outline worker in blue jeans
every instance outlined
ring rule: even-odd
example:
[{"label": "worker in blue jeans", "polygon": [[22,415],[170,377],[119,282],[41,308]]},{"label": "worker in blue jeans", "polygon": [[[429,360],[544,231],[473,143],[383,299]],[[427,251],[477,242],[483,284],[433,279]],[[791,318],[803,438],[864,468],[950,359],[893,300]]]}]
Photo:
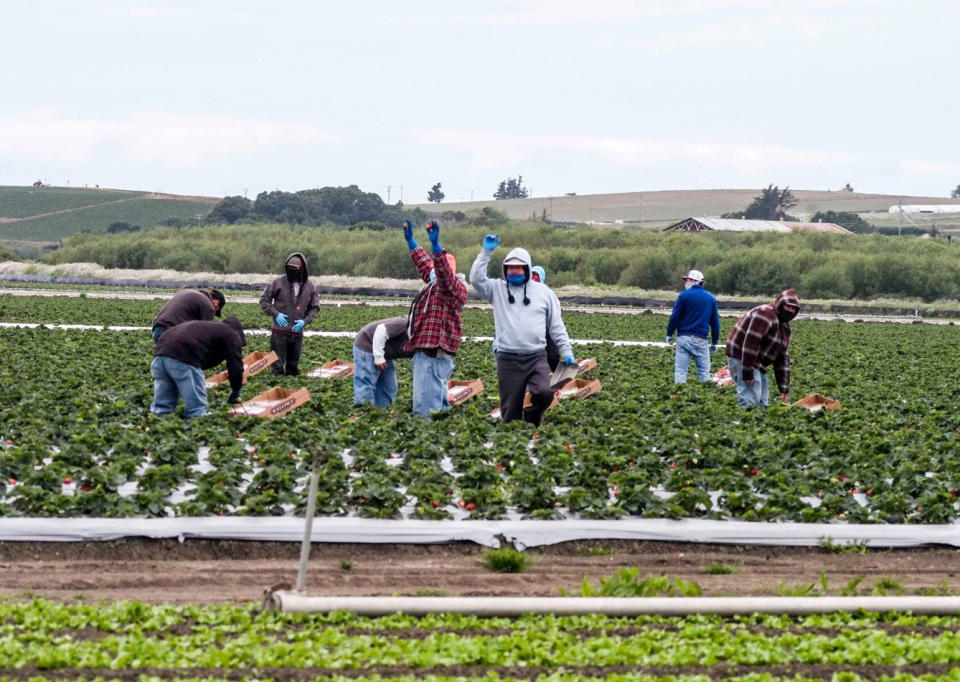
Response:
[{"label": "worker in blue jeans", "polygon": [[[673,332],[677,333],[674,368],[674,383],[686,384],[689,365],[692,359],[696,364],[698,379],[702,383],[709,380],[711,364],[710,354],[717,351],[720,328],[717,299],[703,288],[704,274],[696,269],[689,271],[684,277],[685,289],[676,299],[668,325],[666,339],[667,343],[673,343]],[[712,343],[708,344],[708,332],[712,339]]]}]

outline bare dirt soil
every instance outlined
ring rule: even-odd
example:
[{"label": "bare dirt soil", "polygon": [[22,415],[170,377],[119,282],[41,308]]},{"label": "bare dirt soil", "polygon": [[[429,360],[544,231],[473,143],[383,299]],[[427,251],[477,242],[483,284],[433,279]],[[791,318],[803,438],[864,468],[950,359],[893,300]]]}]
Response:
[{"label": "bare dirt soil", "polygon": [[[878,579],[897,580],[908,594],[923,589],[960,589],[960,548],[933,548],[837,553],[820,548],[776,548],[653,542],[606,541],[568,543],[528,550],[535,562],[525,574],[501,574],[488,571],[481,562],[484,548],[468,543],[437,545],[380,545],[326,544],[313,546],[308,583],[310,593],[329,595],[435,595],[557,596],[559,588],[575,589],[586,574],[595,582],[623,567],[639,567],[642,576],[666,574],[698,582],[705,595],[772,595],[783,585],[793,588],[812,583],[820,590],[819,574],[823,571],[834,594],[855,577],[865,575],[859,589],[868,594]],[[69,543],[0,542],[0,595],[19,600],[39,596],[66,601],[78,598],[182,603],[241,602],[259,601],[266,587],[295,580],[299,551],[298,543],[135,539],[109,542]],[[732,567],[731,574],[708,573],[710,564]]]}]

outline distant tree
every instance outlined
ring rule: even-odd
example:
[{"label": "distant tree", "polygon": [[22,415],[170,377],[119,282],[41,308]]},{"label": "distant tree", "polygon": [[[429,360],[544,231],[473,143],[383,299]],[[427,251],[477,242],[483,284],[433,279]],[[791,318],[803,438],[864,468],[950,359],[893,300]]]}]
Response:
[{"label": "distant tree", "polygon": [[141,230],[141,226],[137,225],[132,225],[124,221],[116,221],[108,225],[107,230],[108,233],[112,234],[124,232],[136,232]]},{"label": "distant tree", "polygon": [[958,185],[955,189],[951,191],[951,195],[950,193],[951,198],[960,198],[960,185]]},{"label": "distant tree", "polygon": [[847,192],[854,192],[854,189],[850,183],[848,181],[842,189]]},{"label": "distant tree", "polygon": [[857,214],[852,212],[843,212],[828,211],[815,213],[811,219],[812,222],[820,222],[833,223],[845,228],[853,232],[862,234],[876,232],[876,227],[866,221]]},{"label": "distant tree", "polygon": [[761,194],[754,199],[744,212],[743,217],[748,219],[769,220],[792,220],[787,211],[798,203],[788,187],[782,189],[771,184],[766,188],[761,190]]},{"label": "distant tree", "polygon": [[300,224],[308,222],[309,217],[299,194],[281,191],[263,192],[258,194],[252,206],[252,211],[261,216],[268,221],[293,224]]},{"label": "distant tree", "polygon": [[493,196],[496,200],[507,199],[518,199],[527,198],[529,194],[527,189],[522,185],[522,176],[518,176],[518,179],[509,178],[501,182]]},{"label": "distant tree", "polygon": [[205,218],[206,223],[221,224],[233,224],[247,216],[251,211],[253,203],[248,199],[238,195],[226,197],[216,204]]},{"label": "distant tree", "polygon": [[441,203],[445,196],[441,189],[441,183],[439,182],[432,187],[428,193],[428,202]]}]

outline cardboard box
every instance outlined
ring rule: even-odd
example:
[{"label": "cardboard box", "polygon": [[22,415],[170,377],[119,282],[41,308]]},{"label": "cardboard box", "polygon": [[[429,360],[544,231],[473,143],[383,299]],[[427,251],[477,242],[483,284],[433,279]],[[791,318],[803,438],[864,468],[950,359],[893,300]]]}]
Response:
[{"label": "cardboard box", "polygon": [[834,399],[822,395],[818,393],[812,393],[794,402],[793,405],[802,407],[811,411],[818,411],[822,409],[833,410],[840,409],[841,403]]},{"label": "cardboard box", "polygon": [[562,389],[557,392],[558,399],[577,398],[585,398],[600,391],[602,387],[601,382],[596,379],[592,380],[574,379],[565,385]]},{"label": "cardboard box", "polygon": [[253,416],[271,419],[281,416],[309,402],[310,396],[306,389],[288,389],[276,387],[262,392],[252,399],[233,406],[230,410],[231,415],[240,415]]},{"label": "cardboard box", "polygon": [[[523,409],[529,409],[532,405],[532,395],[528,392],[524,395]],[[491,418],[496,419],[500,419],[500,409],[499,406],[493,409],[490,414]],[[547,409],[552,409],[558,405],[557,393],[555,392],[554,398]]]},{"label": "cardboard box", "polygon": [[313,378],[336,378],[353,376],[355,371],[354,363],[336,360],[326,363],[312,370],[308,373],[308,377]]},{"label": "cardboard box", "polygon": [[728,367],[725,366],[711,376],[711,381],[719,386],[723,387],[734,386],[736,381],[730,376]]},{"label": "cardboard box", "polygon": [[483,392],[484,388],[482,381],[479,379],[474,380],[452,380],[448,381],[448,401],[452,407],[461,404]]},{"label": "cardboard box", "polygon": [[578,376],[584,375],[588,372],[597,367],[597,361],[593,358],[586,358],[577,360],[577,363],[579,368],[578,372]]},{"label": "cardboard box", "polygon": [[[256,351],[249,354],[243,358],[244,371],[243,376],[243,383],[246,383],[249,377],[257,374],[265,370],[278,360],[277,354],[273,351]],[[205,383],[206,387],[210,388],[229,383],[228,371],[221,371],[206,378]]]}]

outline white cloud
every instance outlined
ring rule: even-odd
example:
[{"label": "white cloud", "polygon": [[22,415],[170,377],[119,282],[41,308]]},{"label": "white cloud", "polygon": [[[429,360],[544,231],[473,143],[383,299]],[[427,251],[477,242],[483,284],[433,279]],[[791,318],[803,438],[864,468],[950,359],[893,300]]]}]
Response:
[{"label": "white cloud", "polygon": [[901,169],[906,173],[913,175],[949,175],[960,176],[960,163],[942,162],[935,162],[920,160],[906,160],[901,163]]},{"label": "white cloud", "polygon": [[174,114],[162,112],[143,112],[121,118],[84,118],[67,116],[49,110],[20,116],[0,116],[0,156],[41,161],[83,162],[92,159],[103,147],[118,148],[123,156],[133,162],[157,163],[178,167],[198,166],[210,159],[233,157],[277,147],[326,145],[338,139],[307,124],[284,123],[250,118]]},{"label": "white cloud", "polygon": [[848,153],[747,142],[720,142],[655,140],[635,138],[560,134],[540,134],[524,135],[434,129],[414,131],[411,135],[421,143],[466,152],[472,155],[474,166],[480,170],[513,165],[533,156],[551,152],[572,153],[586,157],[598,157],[616,165],[629,166],[647,166],[678,161],[720,167],[732,167],[744,172],[758,171],[786,167],[813,167],[825,165],[850,163],[854,160]]}]

